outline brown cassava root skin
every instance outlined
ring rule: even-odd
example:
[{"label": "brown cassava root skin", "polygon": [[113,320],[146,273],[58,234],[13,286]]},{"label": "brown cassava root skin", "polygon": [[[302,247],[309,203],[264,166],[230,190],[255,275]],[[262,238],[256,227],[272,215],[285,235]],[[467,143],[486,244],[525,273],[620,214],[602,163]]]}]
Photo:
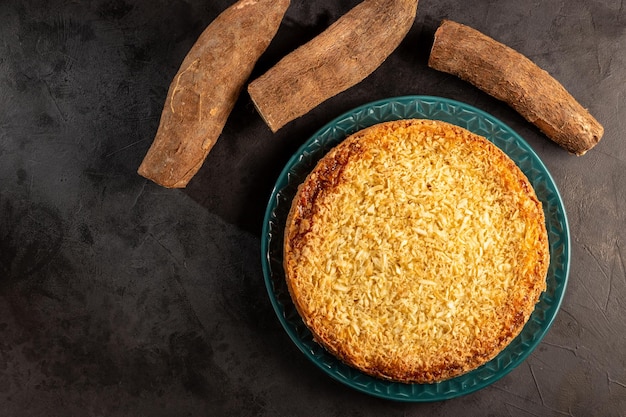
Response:
[{"label": "brown cassava root skin", "polygon": [[551,139],[566,150],[577,155],[582,155],[598,143],[604,132],[602,125],[584,108],[573,98],[559,82],[525,56],[470,27],[444,19],[435,34],[435,39],[430,53],[429,66],[437,70],[452,74],[472,84],[492,96],[507,103],[527,120],[535,125]]},{"label": "brown cassava root skin", "polygon": [[209,152],[219,137],[241,91],[260,56],[266,49],[276,33],[289,4],[290,0],[239,0],[223,12],[204,30],[183,61],[170,86],[155,138],[138,170],[139,174],[167,188],[183,188],[201,167]]},{"label": "brown cassava root skin", "polygon": [[249,84],[248,91],[257,109],[271,130],[275,132],[289,122],[303,115],[321,103],[360,82],[378,68],[397,47],[409,31],[415,19],[418,0],[365,0],[349,11],[318,36],[286,56],[267,72]]}]

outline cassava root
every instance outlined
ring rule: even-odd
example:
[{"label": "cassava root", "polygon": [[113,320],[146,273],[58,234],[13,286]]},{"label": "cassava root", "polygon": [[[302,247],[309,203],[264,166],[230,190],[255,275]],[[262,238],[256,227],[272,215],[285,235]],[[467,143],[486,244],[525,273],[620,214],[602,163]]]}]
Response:
[{"label": "cassava root", "polygon": [[274,37],[289,5],[290,0],[239,0],[220,14],[204,31],[192,47],[183,61],[169,88],[156,136],[138,170],[139,174],[166,188],[184,188],[202,165],[209,152],[218,139],[239,95],[259,58]]},{"label": "cassava root", "polygon": [[598,143],[604,132],[602,125],[584,108],[580,105],[558,81],[522,54],[467,26],[444,19],[437,30],[429,59],[429,66],[437,70],[452,74],[470,83],[499,100],[504,101],[527,120],[535,125],[551,139],[569,152],[581,156]]},{"label": "cassava root", "polygon": [[377,69],[398,46],[410,29],[415,19],[418,0],[364,0],[340,18],[323,32],[285,57],[261,76],[248,85],[248,91],[258,111],[271,130],[275,132],[289,122],[305,114],[318,105],[361,81]]}]

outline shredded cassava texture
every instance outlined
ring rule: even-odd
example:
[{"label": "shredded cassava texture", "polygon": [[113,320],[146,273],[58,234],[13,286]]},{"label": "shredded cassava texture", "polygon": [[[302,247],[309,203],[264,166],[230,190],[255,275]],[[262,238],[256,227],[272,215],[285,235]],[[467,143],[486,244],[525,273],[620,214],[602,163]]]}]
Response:
[{"label": "shredded cassava texture", "polygon": [[299,312],[319,343],[348,364],[377,377],[405,382],[433,382],[451,378],[473,369],[493,358],[521,331],[546,285],[545,280],[549,259],[548,241],[542,207],[527,179],[511,159],[487,140],[459,127],[441,122],[422,120],[406,120],[376,125],[349,137],[322,159],[300,187],[292,205],[285,233],[284,263],[289,290]]}]

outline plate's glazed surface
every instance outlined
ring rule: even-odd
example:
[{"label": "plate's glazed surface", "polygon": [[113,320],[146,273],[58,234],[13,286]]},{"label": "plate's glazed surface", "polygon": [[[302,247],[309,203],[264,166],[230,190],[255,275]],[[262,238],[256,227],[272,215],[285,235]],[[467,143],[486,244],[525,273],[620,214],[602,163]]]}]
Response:
[{"label": "plate's glazed surface", "polygon": [[[507,126],[489,114],[463,103],[443,98],[426,96],[407,96],[373,102],[350,111],[330,122],[310,138],[287,163],[273,189],[265,215],[262,238],[262,264],[268,294],[281,323],[296,346],[321,369],[335,379],[355,389],[379,397],[402,401],[437,401],[461,396],[485,387],[507,374],[522,362],[536,347],[549,329],[558,310],[566,288],[569,272],[570,245],[567,218],[557,187],[543,163],[525,141]],[[418,118],[440,120],[455,124],[487,138],[514,160],[530,181],[543,205],[549,238],[551,259],[547,277],[547,287],[528,322],[518,337],[492,361],[464,375],[435,384],[403,384],[374,378],[344,364],[314,342],[311,334],[300,318],[292,302],[286,286],[282,262],[283,235],[286,218],[298,186],[320,159],[333,147],[352,133],[380,122],[410,118]]]}]

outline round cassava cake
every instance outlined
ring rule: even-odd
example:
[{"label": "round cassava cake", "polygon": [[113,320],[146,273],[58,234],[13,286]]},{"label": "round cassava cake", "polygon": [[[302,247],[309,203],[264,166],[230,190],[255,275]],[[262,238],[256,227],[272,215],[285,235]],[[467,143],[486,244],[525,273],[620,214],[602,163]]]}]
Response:
[{"label": "round cassava cake", "polygon": [[284,266],[289,292],[296,308],[317,342],[342,361],[372,376],[400,382],[430,383],[445,380],[466,373],[491,360],[517,336],[527,321],[546,286],[546,276],[549,263],[549,247],[542,206],[527,178],[508,156],[486,139],[454,125],[433,120],[402,120],[378,124],[351,135],[322,158],[298,189],[286,223],[284,250]]}]

